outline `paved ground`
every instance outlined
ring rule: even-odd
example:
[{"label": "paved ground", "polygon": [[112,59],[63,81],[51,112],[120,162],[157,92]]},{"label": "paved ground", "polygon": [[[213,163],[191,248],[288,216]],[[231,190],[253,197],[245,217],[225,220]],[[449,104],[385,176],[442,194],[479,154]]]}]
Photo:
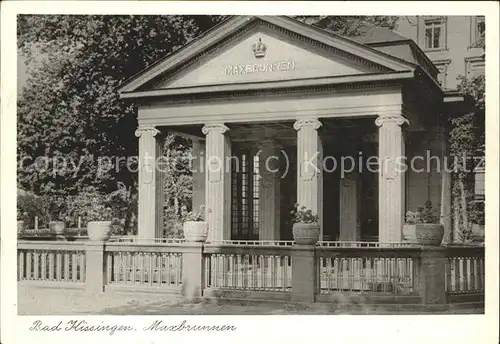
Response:
[{"label": "paved ground", "polygon": [[[203,314],[236,315],[265,314],[269,315],[290,314],[388,314],[386,310],[374,307],[368,307],[360,308],[344,307],[328,304],[318,304],[302,305],[287,303],[271,302],[209,300],[201,302],[188,302],[174,296],[139,294],[114,294],[108,293],[98,296],[86,296],[82,291],[57,289],[38,288],[18,286],[18,311],[20,315],[154,315],[199,315]],[[481,311],[468,309],[444,313],[446,314],[469,313],[477,313]],[[394,310],[391,314],[410,314],[413,312],[406,310]]]}]

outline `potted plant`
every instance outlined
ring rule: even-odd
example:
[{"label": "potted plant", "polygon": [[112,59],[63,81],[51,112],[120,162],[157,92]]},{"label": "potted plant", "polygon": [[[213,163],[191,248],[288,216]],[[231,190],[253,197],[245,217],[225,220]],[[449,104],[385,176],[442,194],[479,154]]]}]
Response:
[{"label": "potted plant", "polygon": [[112,229],[112,212],[111,208],[107,207],[102,204],[98,204],[89,210],[88,210],[85,216],[88,221],[87,224],[87,233],[90,240],[97,241],[106,241],[110,238]]},{"label": "potted plant", "polygon": [[439,215],[433,210],[431,201],[427,201],[423,207],[419,207],[416,212],[412,212],[408,211],[406,214],[406,221],[403,227],[403,237],[405,241],[416,243],[423,245],[440,245],[442,241],[444,233],[444,229],[443,225],[439,223]]},{"label": "potted plant", "polygon": [[293,224],[293,235],[295,243],[299,245],[314,245],[318,242],[320,234],[319,218],[318,215],[313,213],[311,209],[308,209],[304,206],[299,207],[297,203],[294,208],[296,209],[291,211],[292,218]]},{"label": "potted plant", "polygon": [[23,212],[18,209],[17,212],[17,232],[18,234],[22,234],[25,232],[26,228],[26,223],[28,218],[28,214],[27,212]]},{"label": "potted plant", "polygon": [[200,242],[205,242],[207,238],[208,234],[208,223],[204,221],[205,217],[205,208],[203,204],[198,213],[191,212],[187,212],[185,207],[182,208],[181,213],[184,219],[183,226],[184,237],[187,241]]}]

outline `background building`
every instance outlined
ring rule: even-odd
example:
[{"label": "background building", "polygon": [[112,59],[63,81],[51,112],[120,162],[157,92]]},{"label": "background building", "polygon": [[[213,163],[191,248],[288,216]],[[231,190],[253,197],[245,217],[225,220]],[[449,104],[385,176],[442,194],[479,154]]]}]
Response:
[{"label": "background building", "polygon": [[484,50],[477,45],[485,29],[485,21],[484,16],[403,16],[398,19],[396,33],[415,41],[440,71],[438,78],[441,85],[445,90],[455,90],[460,82],[459,76],[473,77],[484,74],[485,68]]}]

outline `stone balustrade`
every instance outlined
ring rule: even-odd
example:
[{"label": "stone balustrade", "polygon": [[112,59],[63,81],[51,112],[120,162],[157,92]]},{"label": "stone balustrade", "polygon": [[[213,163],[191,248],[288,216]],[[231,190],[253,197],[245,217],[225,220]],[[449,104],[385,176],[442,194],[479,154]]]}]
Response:
[{"label": "stone balustrade", "polygon": [[99,293],[116,290],[174,293],[189,298],[215,297],[268,299],[299,302],[331,302],[340,298],[355,299],[359,302],[409,304],[440,306],[458,302],[475,302],[484,303],[484,247],[472,246],[422,246],[392,243],[344,242],[320,242],[314,246],[296,245],[287,241],[250,242],[238,241],[229,241],[198,243],[178,239],[161,242],[138,240],[128,237],[122,243],[119,238],[106,242],[80,241],[73,242],[55,241],[18,241],[18,283],[30,283],[36,286],[49,284],[62,288],[81,288],[90,293]]}]

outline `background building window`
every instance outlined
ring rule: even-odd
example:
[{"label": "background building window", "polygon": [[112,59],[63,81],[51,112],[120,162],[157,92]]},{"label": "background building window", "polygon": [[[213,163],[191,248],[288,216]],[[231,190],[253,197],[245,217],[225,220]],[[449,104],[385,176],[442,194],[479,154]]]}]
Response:
[{"label": "background building window", "polygon": [[485,172],[484,168],[477,168],[475,172],[475,194],[477,198],[484,198],[485,192]]},{"label": "background building window", "polygon": [[434,50],[441,49],[445,49],[445,38],[446,33],[445,27],[445,23],[444,19],[435,19],[431,20],[425,20],[425,49]]},{"label": "background building window", "polygon": [[470,43],[471,47],[475,47],[480,46],[484,43],[485,26],[485,17],[483,16],[475,16],[471,18],[471,39]]},{"label": "background building window", "polygon": [[452,60],[442,60],[438,61],[433,62],[436,67],[439,71],[439,73],[437,77],[438,82],[442,88],[447,88],[447,83],[448,67],[451,61]]},{"label": "background building window", "polygon": [[485,74],[485,61],[483,57],[472,57],[474,58],[470,58],[466,59],[466,74],[467,78],[473,78]]}]

